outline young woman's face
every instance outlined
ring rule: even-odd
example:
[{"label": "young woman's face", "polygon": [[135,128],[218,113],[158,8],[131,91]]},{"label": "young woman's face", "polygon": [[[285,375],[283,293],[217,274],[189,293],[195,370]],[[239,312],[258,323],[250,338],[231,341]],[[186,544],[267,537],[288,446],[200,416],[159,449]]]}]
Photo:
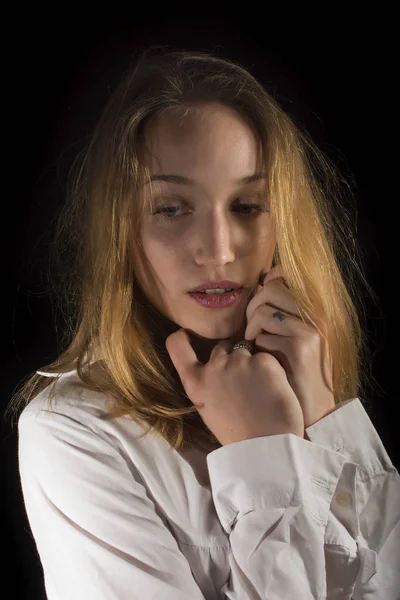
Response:
[{"label": "young woman's face", "polygon": [[[152,182],[154,208],[146,215],[141,228],[141,239],[145,255],[160,281],[160,289],[153,287],[141,266],[137,265],[139,281],[148,299],[165,316],[178,325],[203,338],[215,340],[229,338],[242,328],[252,286],[257,282],[261,272],[270,270],[275,246],[275,238],[270,214],[244,205],[259,204],[261,196],[265,195],[266,179],[245,184],[237,181],[257,172],[259,144],[253,131],[242,117],[232,109],[219,103],[192,105],[189,111],[181,109],[170,110],[162,114],[147,132],[145,161],[152,175],[176,175],[191,179],[191,184],[160,181]],[[187,292],[207,280],[231,280],[245,287],[238,301],[231,307],[212,309],[201,306]],[[150,186],[145,185],[143,192],[150,195]]]}]

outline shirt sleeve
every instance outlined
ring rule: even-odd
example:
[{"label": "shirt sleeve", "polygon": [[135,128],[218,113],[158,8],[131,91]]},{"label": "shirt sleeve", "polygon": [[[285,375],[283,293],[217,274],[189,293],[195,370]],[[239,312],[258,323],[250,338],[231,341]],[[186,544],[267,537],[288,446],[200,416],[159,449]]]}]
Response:
[{"label": "shirt sleeve", "polygon": [[229,600],[275,600],[290,599],[315,600],[325,598],[350,599],[357,575],[356,554],[356,542],[349,534],[340,530],[341,525],[330,522],[333,538],[339,540],[338,560],[342,566],[341,578],[328,588],[325,551],[325,536],[330,514],[330,505],[344,467],[347,463],[353,472],[356,465],[347,462],[343,455],[292,434],[280,434],[249,439],[224,446],[208,454],[207,460],[214,503],[221,524],[229,537],[231,550],[230,559],[231,576],[222,591]]},{"label": "shirt sleeve", "polygon": [[344,478],[338,488],[332,508],[337,517],[356,538],[361,563],[353,595],[354,600],[400,600],[400,476],[389,457],[373,424],[359,399],[356,398],[306,429],[310,441],[340,454],[346,459],[357,465],[354,494],[350,488],[349,482]]},{"label": "shirt sleeve", "polygon": [[136,480],[127,463],[117,449],[88,427],[64,414],[24,411],[19,418],[19,469],[26,511],[44,572],[45,585],[48,600],[137,600],[161,598],[165,600],[206,600],[193,577],[189,564],[179,548],[177,542],[157,512],[143,485]]},{"label": "shirt sleeve", "polygon": [[209,454],[207,458],[214,503],[221,524],[229,537],[231,549],[230,560],[231,574],[222,591],[229,600],[275,600],[300,598],[306,600],[328,598],[344,600],[399,600],[400,581],[398,567],[400,563],[399,525],[400,497],[399,475],[390,460],[365,410],[358,399],[333,412],[307,429],[308,441],[292,434],[259,437],[224,446]]}]

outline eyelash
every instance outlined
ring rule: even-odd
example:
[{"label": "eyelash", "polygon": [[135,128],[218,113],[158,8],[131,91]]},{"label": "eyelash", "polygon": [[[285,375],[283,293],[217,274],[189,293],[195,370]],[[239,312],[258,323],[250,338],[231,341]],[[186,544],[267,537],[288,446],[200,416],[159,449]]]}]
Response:
[{"label": "eyelash", "polygon": [[[171,205],[172,206],[167,206],[159,208],[152,214],[157,215],[166,220],[170,221],[177,218],[181,217],[186,215],[178,215],[168,216],[165,211],[172,208],[179,208],[179,206]],[[253,208],[258,209],[256,213],[249,214],[243,213],[242,216],[249,217],[254,217],[258,214],[265,211],[260,204],[252,203],[239,203],[234,206],[244,206]]]}]

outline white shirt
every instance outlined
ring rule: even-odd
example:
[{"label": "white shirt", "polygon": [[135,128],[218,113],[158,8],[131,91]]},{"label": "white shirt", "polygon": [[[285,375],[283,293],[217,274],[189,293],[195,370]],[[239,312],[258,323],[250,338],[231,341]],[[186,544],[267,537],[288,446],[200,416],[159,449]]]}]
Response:
[{"label": "white shirt", "polygon": [[83,388],[75,370],[60,375],[52,413],[47,408],[48,387],[24,408],[18,421],[20,475],[26,511],[43,568],[47,600],[307,600],[311,599],[400,600],[400,478],[358,397],[306,429],[310,442],[291,433],[244,440],[209,451],[176,451],[163,438],[151,435],[138,439],[143,430],[128,417],[105,420],[106,396]]}]

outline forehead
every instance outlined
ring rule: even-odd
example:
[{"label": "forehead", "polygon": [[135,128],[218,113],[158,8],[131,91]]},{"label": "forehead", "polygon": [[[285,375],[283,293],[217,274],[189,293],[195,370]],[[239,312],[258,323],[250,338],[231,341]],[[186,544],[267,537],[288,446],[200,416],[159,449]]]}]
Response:
[{"label": "forehead", "polygon": [[145,140],[145,162],[151,173],[175,173],[195,177],[203,172],[203,177],[212,172],[220,171],[231,179],[254,173],[261,164],[261,147],[254,127],[240,114],[232,108],[218,103],[199,105],[169,109],[165,111],[154,120],[146,133]]}]

